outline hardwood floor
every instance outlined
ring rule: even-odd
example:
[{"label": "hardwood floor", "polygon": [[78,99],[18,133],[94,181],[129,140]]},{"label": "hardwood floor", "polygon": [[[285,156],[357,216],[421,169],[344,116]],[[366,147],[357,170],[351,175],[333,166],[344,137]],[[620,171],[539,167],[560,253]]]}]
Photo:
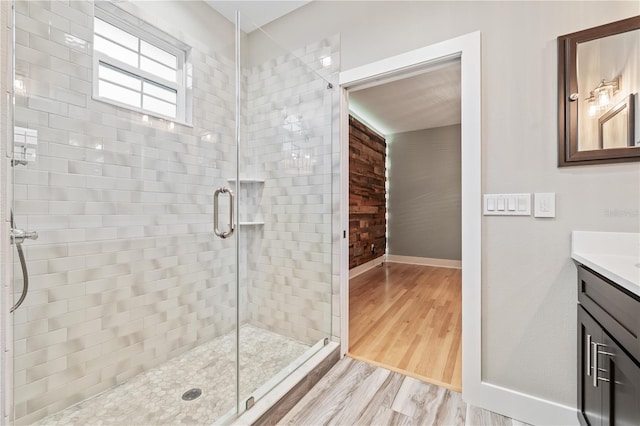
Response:
[{"label": "hardwood floor", "polygon": [[311,425],[427,425],[519,426],[524,424],[498,414],[467,405],[458,393],[366,363],[346,357],[337,363],[324,378],[320,380],[278,424],[302,426]]},{"label": "hardwood floor", "polygon": [[462,388],[461,360],[462,348],[461,270],[456,269],[394,263],[385,263],[350,280],[349,346],[349,356],[368,362],[459,392]]}]

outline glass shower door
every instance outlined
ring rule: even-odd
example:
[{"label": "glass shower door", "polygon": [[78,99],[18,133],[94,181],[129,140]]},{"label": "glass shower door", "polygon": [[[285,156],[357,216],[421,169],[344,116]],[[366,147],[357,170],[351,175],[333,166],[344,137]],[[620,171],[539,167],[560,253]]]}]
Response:
[{"label": "glass shower door", "polygon": [[338,37],[327,39],[290,51],[281,46],[264,30],[252,24],[252,17],[242,14],[240,25],[243,31],[241,73],[242,128],[239,144],[239,180],[233,185],[239,196],[239,382],[240,412],[250,406],[328,343],[331,336],[332,281],[339,276],[333,266],[333,225],[338,213],[334,180],[338,175],[338,140],[333,115],[337,110],[338,94],[331,83],[338,69]]},{"label": "glass shower door", "polygon": [[[30,284],[23,303],[13,312],[14,416],[15,424],[89,424],[94,423],[145,424],[211,423],[237,407],[237,337],[238,317],[237,234],[233,234],[230,191],[237,176],[235,27],[202,1],[158,2],[29,1],[17,0],[15,4],[15,86],[13,187],[15,228],[38,232],[39,238],[22,242]],[[25,281],[21,264],[16,255],[14,271],[14,301],[20,298]]]}]

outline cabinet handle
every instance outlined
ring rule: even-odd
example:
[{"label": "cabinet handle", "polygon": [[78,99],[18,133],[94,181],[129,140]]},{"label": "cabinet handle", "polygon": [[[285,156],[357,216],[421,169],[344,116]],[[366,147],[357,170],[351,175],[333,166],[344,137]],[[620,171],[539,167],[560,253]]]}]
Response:
[{"label": "cabinet handle", "polygon": [[616,355],[610,352],[604,351],[599,350],[599,347],[607,347],[607,345],[601,343],[591,342],[593,352],[592,356],[593,366],[593,386],[596,387],[598,386],[598,381],[609,382],[610,380],[599,376],[599,372],[609,373],[606,369],[599,367],[599,355],[601,354],[606,356],[615,357]]},{"label": "cabinet handle", "polygon": [[598,346],[599,344],[595,342],[592,342],[592,346],[593,374],[593,387],[598,387],[598,352],[599,354]]},{"label": "cabinet handle", "polygon": [[587,376],[591,376],[592,366],[591,361],[591,358],[592,336],[589,334],[587,334],[587,354],[587,358],[586,362],[587,366],[586,371]]}]

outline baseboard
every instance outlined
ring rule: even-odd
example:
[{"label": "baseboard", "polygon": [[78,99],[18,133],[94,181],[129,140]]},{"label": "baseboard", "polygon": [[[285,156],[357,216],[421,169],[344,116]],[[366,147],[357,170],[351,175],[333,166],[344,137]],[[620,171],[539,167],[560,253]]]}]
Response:
[{"label": "baseboard", "polygon": [[557,403],[527,394],[510,389],[488,383],[482,382],[474,398],[470,398],[463,385],[463,399],[469,404],[489,410],[531,425],[554,425],[579,425],[576,408]]},{"label": "baseboard", "polygon": [[417,257],[410,256],[392,255],[389,254],[385,256],[387,262],[401,263],[410,264],[421,265],[450,268],[458,269],[462,269],[462,263],[460,260],[438,259],[433,258]]},{"label": "baseboard", "polygon": [[379,265],[385,261],[385,255],[382,255],[377,258],[360,265],[349,270],[349,279],[353,278]]}]

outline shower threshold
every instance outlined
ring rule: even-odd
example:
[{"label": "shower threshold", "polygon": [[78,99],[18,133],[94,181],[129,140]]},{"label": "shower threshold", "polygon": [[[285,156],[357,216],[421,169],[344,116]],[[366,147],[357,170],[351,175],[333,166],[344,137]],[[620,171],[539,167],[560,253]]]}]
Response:
[{"label": "shower threshold", "polygon": [[[214,339],[99,394],[38,421],[36,425],[121,425],[126,424],[149,425],[166,425],[187,424],[208,425],[230,417],[229,412],[235,412],[236,397],[235,331]],[[240,346],[241,362],[240,387],[241,395],[245,398],[252,394],[258,399],[263,392],[257,389],[266,389],[276,378],[284,377],[300,365],[310,356],[311,346],[293,339],[245,323],[240,328]],[[192,400],[183,400],[182,395],[192,389],[201,389],[201,395]]]}]

